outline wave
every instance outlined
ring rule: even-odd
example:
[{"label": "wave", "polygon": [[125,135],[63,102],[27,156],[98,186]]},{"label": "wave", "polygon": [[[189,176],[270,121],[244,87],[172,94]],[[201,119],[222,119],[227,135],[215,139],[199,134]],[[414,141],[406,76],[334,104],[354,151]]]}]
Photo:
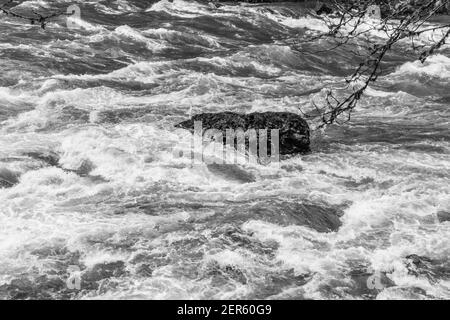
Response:
[{"label": "wave", "polygon": [[[256,163],[223,166],[191,163],[191,133],[172,126],[195,113],[229,111],[239,112],[284,111],[300,113],[300,108],[312,108],[311,99],[328,87],[344,81],[345,67],[353,58],[343,51],[315,55],[295,50],[284,40],[301,38],[305,32],[324,32],[323,22],[287,5],[215,5],[177,0],[160,1],[149,7],[147,0],[91,4],[101,15],[102,23],[88,15],[77,23],[85,29],[48,28],[45,32],[6,23],[5,28],[15,28],[0,46],[2,74],[0,92],[0,261],[0,298],[15,298],[20,291],[27,298],[117,298],[280,299],[423,298],[448,299],[449,223],[438,220],[439,212],[450,212],[448,192],[450,138],[448,132],[448,89],[449,59],[444,53],[433,55],[423,64],[396,53],[387,60],[398,68],[372,85],[358,105],[351,122],[329,127],[314,138],[311,154],[293,156],[269,167]],[[63,280],[71,265],[78,265],[84,277],[85,290],[68,294]],[[428,261],[431,272],[411,269],[411,259]],[[384,288],[373,291],[366,281],[380,275]],[[209,143],[204,150],[205,157],[212,158],[217,144]],[[117,48],[117,55],[110,55],[111,46]],[[34,290],[23,292],[23,283]]]},{"label": "wave", "polygon": [[423,75],[441,79],[446,80],[450,79],[450,58],[441,54],[437,54],[431,56],[423,63],[419,61],[409,62],[405,63],[397,69],[397,71],[392,75],[397,76],[401,76],[416,75],[421,76]]},{"label": "wave", "polygon": [[212,13],[211,10],[213,8],[195,1],[191,1],[175,0],[171,1],[167,0],[161,0],[152,5],[151,7],[146,10],[147,12],[152,11],[162,11],[174,15],[181,17],[189,18],[193,18],[202,15],[208,15]]},{"label": "wave", "polygon": [[128,38],[133,40],[139,42],[146,44],[148,49],[154,52],[157,52],[167,48],[167,46],[163,43],[150,39],[146,37],[140,32],[128,26],[124,25],[124,26],[117,27],[114,31],[113,34],[118,36]]}]

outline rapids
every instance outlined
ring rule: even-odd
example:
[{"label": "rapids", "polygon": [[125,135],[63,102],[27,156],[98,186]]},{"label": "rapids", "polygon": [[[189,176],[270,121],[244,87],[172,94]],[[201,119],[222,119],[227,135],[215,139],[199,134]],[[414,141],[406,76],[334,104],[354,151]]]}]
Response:
[{"label": "rapids", "polygon": [[[300,113],[299,107],[308,107],[318,91],[342,81],[352,69],[353,58],[341,50],[316,54],[295,51],[288,42],[324,28],[321,21],[307,16],[301,7],[291,4],[265,5],[227,5],[217,8],[192,1],[162,0],[153,4],[145,0],[89,1],[39,1],[22,2],[17,11],[38,7],[63,10],[77,2],[81,8],[81,19],[72,19],[79,28],[70,30],[62,19],[50,23],[45,31],[8,17],[0,16],[0,188],[0,290],[0,299],[136,299],[291,299],[450,299],[450,222],[437,219],[450,211],[450,50],[446,48],[422,64],[399,47],[388,55],[384,76],[370,88],[349,123],[315,133],[310,154],[291,157],[276,165],[247,164],[224,169],[206,165],[192,166],[189,159],[174,156],[172,150],[191,136],[172,127],[193,113],[226,111],[241,112],[282,111]],[[69,290],[65,282],[74,266],[81,272],[81,290]],[[339,217],[339,228],[329,228],[325,217],[332,213]],[[367,284],[376,275],[383,285],[374,288]]]}]

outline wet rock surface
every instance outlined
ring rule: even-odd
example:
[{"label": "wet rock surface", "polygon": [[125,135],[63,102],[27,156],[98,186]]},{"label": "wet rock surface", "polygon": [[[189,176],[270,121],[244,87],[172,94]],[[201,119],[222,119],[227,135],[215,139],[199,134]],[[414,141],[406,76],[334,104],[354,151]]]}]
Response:
[{"label": "wet rock surface", "polygon": [[[260,130],[265,129],[269,130],[274,129],[279,129],[279,151],[281,155],[289,155],[310,152],[310,130],[308,124],[303,118],[296,114],[287,112],[269,112],[259,113],[241,114],[230,112],[222,112],[218,113],[205,113],[196,115],[191,118],[176,125],[176,127],[186,129],[193,132],[194,128],[194,122],[201,121],[203,130],[214,129],[221,131],[225,140],[227,128],[235,130],[240,129],[246,131],[250,129]],[[270,138],[270,133],[268,133],[268,146],[271,143]]]},{"label": "wet rock surface", "polygon": [[8,188],[12,187],[18,183],[19,183],[19,175],[16,173],[12,171],[5,168],[0,168],[0,188]]},{"label": "wet rock surface", "polygon": [[442,223],[443,222],[450,221],[450,212],[443,211],[439,211],[437,214],[438,221]]}]

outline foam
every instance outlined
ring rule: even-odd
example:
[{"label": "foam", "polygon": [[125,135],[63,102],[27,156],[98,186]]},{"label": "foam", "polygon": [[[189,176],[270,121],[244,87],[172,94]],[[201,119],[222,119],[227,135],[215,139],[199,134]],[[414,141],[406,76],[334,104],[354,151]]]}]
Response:
[{"label": "foam", "polygon": [[421,76],[423,75],[433,77],[444,79],[446,80],[450,78],[450,58],[446,56],[439,54],[430,56],[423,64],[419,61],[407,62],[400,66],[393,75],[394,76],[416,75]]}]

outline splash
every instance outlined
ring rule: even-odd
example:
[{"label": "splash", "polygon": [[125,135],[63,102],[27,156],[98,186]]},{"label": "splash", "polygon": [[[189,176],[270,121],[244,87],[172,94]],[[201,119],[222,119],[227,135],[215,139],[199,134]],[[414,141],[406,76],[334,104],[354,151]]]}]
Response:
[{"label": "splash", "polygon": [[[325,88],[341,82],[351,69],[352,57],[338,50],[334,54],[299,52],[287,41],[325,30],[321,21],[305,14],[304,8],[284,4],[211,6],[197,2],[161,0],[150,6],[147,2],[126,1],[87,3],[77,29],[68,30],[56,21],[45,33],[2,19],[0,27],[7,31],[0,45],[0,104],[0,298],[13,299],[135,299],[274,299],[297,298],[328,299],[450,299],[449,274],[450,223],[441,218],[450,211],[449,183],[450,149],[448,98],[449,62],[446,49],[424,62],[410,61],[399,46],[386,57],[391,69],[369,88],[351,122],[315,135],[311,154],[284,158],[278,167],[250,163],[225,167],[203,164],[193,166],[188,157],[177,157],[172,150],[181,145],[190,147],[191,135],[172,126],[197,113],[229,111],[240,112],[288,111],[297,113],[312,107],[311,100]],[[70,290],[65,282],[75,269],[79,271],[81,290]],[[63,7],[67,2],[32,1],[23,6]]]}]

